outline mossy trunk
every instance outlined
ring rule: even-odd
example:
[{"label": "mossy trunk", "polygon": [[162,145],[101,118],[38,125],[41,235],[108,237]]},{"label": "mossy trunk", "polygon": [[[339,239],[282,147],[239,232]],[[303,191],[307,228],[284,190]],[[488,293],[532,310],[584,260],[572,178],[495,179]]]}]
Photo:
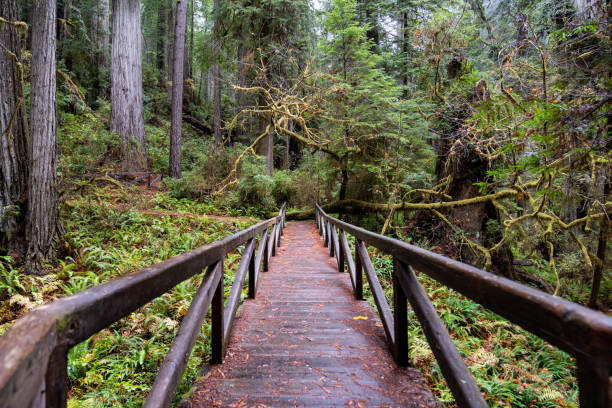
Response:
[{"label": "mossy trunk", "polygon": [[119,135],[123,156],[123,166],[126,171],[147,169],[143,103],[142,72],[142,39],[140,27],[140,0],[134,0],[113,1],[112,59],[111,64],[111,109],[110,130]]},{"label": "mossy trunk", "polygon": [[17,251],[20,256],[25,248],[25,218],[27,211],[26,193],[28,178],[28,145],[25,100],[23,92],[23,74],[20,59],[20,52],[21,48],[18,30],[12,23],[18,20],[18,9],[16,0],[3,0],[0,4],[0,17],[8,22],[0,24],[0,43],[7,49],[0,51],[0,120],[0,254]]},{"label": "mossy trunk", "polygon": [[44,269],[44,261],[53,257],[53,244],[59,228],[57,186],[57,141],[56,118],[56,1],[34,0],[34,7],[32,42],[31,107],[31,141],[29,151],[30,168],[29,179],[28,232],[28,248],[26,267],[30,273],[41,273]]},{"label": "mossy trunk", "polygon": [[177,178],[181,177],[182,126],[183,92],[184,73],[185,41],[187,10],[187,6],[188,0],[179,0],[177,3],[177,8],[176,12],[177,16],[174,32],[173,71],[172,93],[171,114],[171,125],[170,146],[169,165],[170,177]]}]

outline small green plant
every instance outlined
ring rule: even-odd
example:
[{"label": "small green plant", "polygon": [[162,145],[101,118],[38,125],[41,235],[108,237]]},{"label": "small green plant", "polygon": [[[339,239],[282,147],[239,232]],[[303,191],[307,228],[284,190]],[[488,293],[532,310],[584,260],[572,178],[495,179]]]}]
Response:
[{"label": "small green plant", "polygon": [[23,282],[25,279],[13,266],[13,259],[9,256],[0,256],[0,300],[5,299],[19,293],[22,294],[26,293],[26,289]]}]

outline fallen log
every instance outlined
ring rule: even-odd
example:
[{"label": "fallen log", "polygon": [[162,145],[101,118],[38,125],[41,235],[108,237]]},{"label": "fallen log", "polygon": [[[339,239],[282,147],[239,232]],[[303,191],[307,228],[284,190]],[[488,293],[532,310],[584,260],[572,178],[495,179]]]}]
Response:
[{"label": "fallen log", "polygon": [[188,114],[183,114],[183,120],[195,128],[199,130],[208,134],[212,134],[213,132],[211,128],[207,125],[196,118]]}]

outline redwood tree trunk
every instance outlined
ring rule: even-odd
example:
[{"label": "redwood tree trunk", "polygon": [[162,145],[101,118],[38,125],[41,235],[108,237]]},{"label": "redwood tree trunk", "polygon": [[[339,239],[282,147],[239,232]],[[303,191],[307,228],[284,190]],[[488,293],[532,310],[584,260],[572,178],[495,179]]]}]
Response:
[{"label": "redwood tree trunk", "polygon": [[186,16],[188,0],[178,0],[176,12],[177,17],[175,26],[174,35],[173,70],[172,92],[170,150],[169,163],[170,177],[181,178],[181,160],[182,138],[181,130],[182,122],[183,90],[183,84],[185,48]]},{"label": "redwood tree trunk", "polygon": [[270,117],[269,123],[270,127],[268,133],[266,137],[266,169],[269,176],[273,176],[274,170],[274,130],[272,120]]},{"label": "redwood tree trunk", "polygon": [[[220,72],[220,68],[218,60],[221,48],[220,40],[218,37],[219,33],[218,22],[215,20],[214,39],[214,52],[215,64],[212,70],[213,79],[214,83],[213,88],[213,98],[214,112],[213,116],[214,128],[214,136],[215,146],[220,146],[222,142],[221,125],[221,95]],[[214,0],[214,6],[216,10],[220,7],[218,0]]]},{"label": "redwood tree trunk", "polygon": [[156,56],[156,65],[161,74],[162,79],[162,83],[164,82],[166,77],[165,74],[167,65],[166,62],[166,56],[167,24],[167,20],[168,8],[160,6],[159,8],[157,26],[157,33]]},{"label": "redwood tree trunk", "polygon": [[134,170],[147,168],[143,105],[142,74],[142,43],[140,25],[140,0],[114,0],[113,5],[112,58],[111,65],[111,111],[110,130],[119,135],[123,153],[123,166],[125,170]]},{"label": "redwood tree trunk", "polygon": [[30,273],[40,273],[43,269],[43,261],[53,256],[53,242],[58,230],[57,185],[57,148],[56,113],[56,2],[52,0],[34,0],[32,43],[31,102],[31,139],[29,153],[30,164],[29,185],[28,234],[28,251],[25,265]]},{"label": "redwood tree trunk", "polygon": [[27,205],[24,194],[27,188],[28,174],[27,126],[26,122],[25,101],[23,92],[22,73],[17,64],[20,58],[20,44],[18,31],[11,23],[18,20],[18,9],[16,0],[3,0],[0,4],[0,17],[9,22],[5,24],[0,23],[0,76],[0,136],[0,248],[4,248],[21,253],[25,248],[25,225],[24,221],[27,210]]},{"label": "redwood tree trunk", "polygon": [[[167,26],[168,41],[166,45],[167,75],[168,73],[167,80],[169,84],[173,79],[172,71],[172,61],[169,59],[172,54],[173,47],[172,40],[172,28],[174,25],[174,0],[168,0]],[[172,89],[168,88],[170,95]]]},{"label": "redwood tree trunk", "polygon": [[107,72],[110,64],[109,52],[110,36],[110,5],[109,0],[97,0],[95,16],[93,20],[94,22],[93,32],[94,38],[94,43],[96,47],[97,61],[99,68],[103,68]]},{"label": "redwood tree trunk", "polygon": [[[597,254],[598,261],[594,265],[592,285],[588,306],[592,308],[596,308],[600,290],[601,282],[606,262],[606,254],[608,245],[608,241],[612,238],[612,231],[610,219],[608,214],[605,214],[600,223],[600,227]],[[601,201],[606,203],[612,193],[612,181],[610,178],[610,172],[608,171],[604,180],[604,194]]]}]

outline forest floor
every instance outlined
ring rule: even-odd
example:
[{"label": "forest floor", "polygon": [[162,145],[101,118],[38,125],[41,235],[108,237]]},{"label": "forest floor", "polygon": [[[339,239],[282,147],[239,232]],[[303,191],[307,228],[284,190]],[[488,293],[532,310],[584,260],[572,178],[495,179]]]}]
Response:
[{"label": "forest floor", "polygon": [[[38,306],[75,293],[230,235],[257,222],[257,218],[235,215],[209,204],[171,197],[165,190],[150,190],[143,186],[106,182],[76,183],[64,186],[60,212],[60,218],[66,233],[58,245],[58,259],[48,265],[49,274],[41,277],[25,275],[14,260],[8,257],[0,258],[0,336],[19,317]],[[200,283],[201,276],[196,276],[176,286],[169,292],[75,347],[69,352],[68,373],[70,384],[69,407],[141,406],[180,323]],[[209,353],[209,326],[206,322],[202,328],[200,340],[194,349],[177,395],[187,392],[201,365],[207,361]],[[239,257],[238,251],[225,258],[226,287],[230,287]]]},{"label": "forest floor", "polygon": [[[108,183],[71,186],[63,196],[60,214],[66,234],[60,243],[58,260],[49,266],[50,274],[40,277],[24,275],[9,258],[0,258],[0,335],[10,326],[12,321],[37,306],[77,292],[232,234],[257,222],[256,218],[246,217],[208,202],[174,198],[166,191],[148,190],[144,187]],[[503,407],[577,407],[577,384],[574,376],[575,362],[568,355],[476,304],[421,274],[420,279],[452,336],[459,351],[465,358],[489,405]],[[158,369],[202,278],[195,276],[139,310],[71,349],[69,355],[70,407],[140,406],[152,384]],[[423,373],[436,398],[445,406],[454,406],[453,399],[413,312],[409,310],[409,338],[411,363]],[[208,362],[210,322],[205,321],[174,402],[178,403],[190,389],[202,366]],[[391,288],[392,258],[380,255],[372,259],[391,305]],[[240,256],[240,249],[225,258],[225,287],[230,288]],[[367,283],[364,289],[371,306],[375,308]]]}]

